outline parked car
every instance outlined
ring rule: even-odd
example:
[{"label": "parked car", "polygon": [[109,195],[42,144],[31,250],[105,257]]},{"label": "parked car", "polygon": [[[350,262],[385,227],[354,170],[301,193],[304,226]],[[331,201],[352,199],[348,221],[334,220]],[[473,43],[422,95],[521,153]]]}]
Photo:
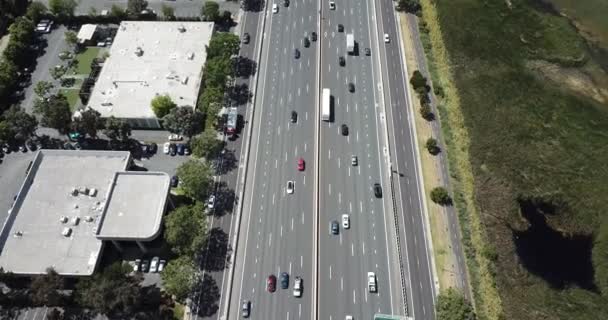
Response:
[{"label": "parked car", "polygon": [[141,268],[141,259],[135,259],[135,261],[133,263],[133,271],[135,272],[139,272]]},{"label": "parked car", "polygon": [[159,257],[153,257],[150,264],[149,271],[149,272],[154,273],[156,273],[158,270],[158,266],[160,259]]},{"label": "parked car", "polygon": [[242,41],[243,44],[249,44],[250,40],[250,36],[249,33],[244,33]]},{"label": "parked car", "polygon": [[141,269],[140,267],[141,272],[148,272],[149,262],[148,260],[143,260],[141,264]]},{"label": "parked car", "polygon": [[182,136],[178,134],[171,134],[168,136],[168,140],[171,141],[179,141],[183,140],[183,136]]},{"label": "parked car", "polygon": [[165,143],[164,143],[163,147],[163,151],[165,154],[169,154],[170,152],[170,144],[171,143],[167,142]]},{"label": "parked car", "polygon": [[244,318],[248,318],[250,315],[250,304],[251,304],[249,300],[243,300],[242,307],[242,315]]},{"label": "parked car", "polygon": [[177,144],[177,154],[182,155],[186,154],[185,153],[185,149],[184,151],[185,145],[180,143],[181,144]]},{"label": "parked car", "polygon": [[190,147],[186,144],[185,146],[184,144],[184,155],[190,155],[191,153]]},{"label": "parked car", "polygon": [[171,143],[169,147],[170,153],[169,153],[171,156],[175,156],[177,153],[177,146],[173,143]]},{"label": "parked car", "polygon": [[212,194],[208,199],[207,203],[207,207],[210,209],[213,209],[215,205],[216,199],[215,195]]},{"label": "parked car", "polygon": [[149,151],[151,154],[155,154],[157,151],[158,147],[156,143],[153,143],[149,144]]},{"label": "parked car", "polygon": [[371,55],[371,52],[370,48],[365,48],[365,53],[368,57],[369,56]]},{"label": "parked car", "polygon": [[175,188],[177,187],[179,183],[179,179],[178,176],[174,175],[173,177],[172,175],[171,182],[171,187]]},{"label": "parked car", "polygon": [[146,144],[141,144],[141,150],[143,155],[144,153],[144,155],[149,153],[149,149],[150,149],[148,145]]}]

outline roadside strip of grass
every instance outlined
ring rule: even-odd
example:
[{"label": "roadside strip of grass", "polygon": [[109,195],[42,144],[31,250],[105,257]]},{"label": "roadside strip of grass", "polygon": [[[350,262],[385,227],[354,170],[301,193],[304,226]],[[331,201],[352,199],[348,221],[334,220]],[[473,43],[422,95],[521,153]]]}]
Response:
[{"label": "roadside strip of grass", "polygon": [[[433,252],[440,289],[457,288],[456,282],[454,276],[454,269],[452,266],[456,264],[456,260],[450,249],[452,246],[451,239],[446,232],[448,225],[447,217],[442,207],[433,203],[430,198],[430,192],[435,186],[443,184],[437,160],[435,156],[431,155],[425,147],[426,141],[429,137],[433,137],[433,132],[430,123],[423,119],[416,111],[420,106],[419,101],[413,98],[414,119],[416,122],[417,139],[421,158],[422,173],[424,181],[424,195],[427,199],[428,209],[433,247]],[[410,73],[414,70],[421,70],[416,59],[412,36],[408,26],[409,16],[404,13],[399,13],[401,33],[403,39],[405,59]],[[412,76],[409,73],[408,78]]]},{"label": "roadside strip of grass", "polygon": [[491,261],[483,255],[485,247],[486,238],[474,197],[474,179],[468,151],[470,143],[462,112],[459,94],[454,84],[453,76],[451,72],[449,55],[445,46],[437,12],[432,0],[421,0],[422,9],[422,18],[426,22],[428,30],[428,37],[422,41],[428,41],[424,47],[430,61],[429,66],[432,79],[434,83],[440,85],[444,91],[444,100],[437,106],[442,120],[442,127],[444,142],[449,150],[448,159],[454,203],[458,211],[463,243],[474,297],[474,304],[478,318],[494,320],[503,318],[502,304],[491,269]]}]

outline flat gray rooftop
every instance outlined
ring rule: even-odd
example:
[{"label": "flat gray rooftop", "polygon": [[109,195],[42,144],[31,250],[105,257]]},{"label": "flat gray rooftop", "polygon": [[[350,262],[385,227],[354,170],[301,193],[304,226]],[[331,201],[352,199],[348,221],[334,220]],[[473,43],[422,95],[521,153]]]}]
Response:
[{"label": "flat gray rooftop", "polygon": [[[89,275],[94,272],[103,243],[96,236],[96,229],[104,208],[113,178],[116,172],[125,170],[130,162],[130,153],[122,151],[81,151],[59,150],[40,150],[34,159],[17,198],[0,236],[0,265],[5,270],[20,274],[43,274],[48,267],[53,267],[58,273],[68,275]],[[85,188],[94,192],[86,192]]]},{"label": "flat gray rooftop", "polygon": [[160,231],[161,223],[169,191],[170,179],[168,174],[157,172],[133,172],[116,172],[114,182],[114,186],[109,196],[108,204],[99,229],[97,237],[106,240],[135,240],[146,241],[154,239]]},{"label": "flat gray rooftop", "polygon": [[109,57],[105,61],[88,103],[88,106],[100,112],[103,117],[114,116],[120,118],[156,118],[150,106],[150,102],[155,96],[168,94],[178,106],[195,106],[198,96],[203,66],[206,60],[206,47],[209,43],[213,32],[214,22],[170,22],[148,21],[123,21],[112,44]]}]

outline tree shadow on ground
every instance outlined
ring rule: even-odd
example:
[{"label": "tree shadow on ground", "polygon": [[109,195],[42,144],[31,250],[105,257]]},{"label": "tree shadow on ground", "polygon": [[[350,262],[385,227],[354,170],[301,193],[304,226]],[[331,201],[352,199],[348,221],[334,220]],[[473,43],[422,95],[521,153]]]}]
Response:
[{"label": "tree shadow on ground", "polygon": [[214,228],[209,231],[206,248],[206,252],[203,252],[204,261],[203,262],[203,268],[208,271],[221,271],[228,267],[229,263],[229,256],[232,250],[229,245],[229,237],[224,231],[219,228]]},{"label": "tree shadow on ground", "polygon": [[234,207],[235,198],[235,194],[234,190],[230,188],[226,182],[222,181],[216,187],[215,193],[216,199],[216,205],[212,215],[219,217],[224,215],[228,213],[231,213]]},{"label": "tree shadow on ground", "polygon": [[252,98],[252,94],[249,89],[248,85],[245,83],[236,85],[230,90],[229,95],[232,100],[238,105],[244,105],[248,103],[251,99]]},{"label": "tree shadow on ground", "polygon": [[237,168],[237,164],[238,164],[236,156],[234,150],[225,150],[221,155],[221,161],[219,161],[219,165],[217,167],[217,173],[221,175],[227,174],[229,172]]},{"label": "tree shadow on ground", "polygon": [[201,288],[200,292],[201,292],[198,303],[199,307],[198,312],[198,316],[205,317],[212,316],[218,311],[219,307],[218,303],[220,298],[220,290],[217,285],[214,279],[209,275],[205,274],[200,284]]}]

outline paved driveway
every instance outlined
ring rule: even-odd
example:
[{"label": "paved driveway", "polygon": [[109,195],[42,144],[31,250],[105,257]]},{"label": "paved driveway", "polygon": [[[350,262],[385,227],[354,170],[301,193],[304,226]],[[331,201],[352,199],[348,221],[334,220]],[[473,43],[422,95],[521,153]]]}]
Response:
[{"label": "paved driveway", "polygon": [[46,42],[46,46],[43,50],[43,54],[37,58],[32,74],[30,86],[25,91],[24,99],[21,104],[21,105],[26,111],[31,113],[33,106],[33,102],[36,97],[33,90],[37,82],[42,81],[51,81],[57,86],[58,82],[53,80],[49,73],[49,69],[57,65],[64,64],[59,58],[59,53],[69,49],[69,48],[64,39],[64,34],[67,29],[63,26],[57,26],[51,33],[42,35],[40,36],[42,41]]},{"label": "paved driveway", "polygon": [[28,152],[24,153],[18,152],[13,152],[6,155],[1,159],[0,170],[0,186],[2,186],[2,192],[0,192],[0,222],[3,226],[8,214],[8,210],[12,207],[13,199],[18,192],[25,178],[26,170],[30,162],[33,158],[35,154],[34,152]]}]

